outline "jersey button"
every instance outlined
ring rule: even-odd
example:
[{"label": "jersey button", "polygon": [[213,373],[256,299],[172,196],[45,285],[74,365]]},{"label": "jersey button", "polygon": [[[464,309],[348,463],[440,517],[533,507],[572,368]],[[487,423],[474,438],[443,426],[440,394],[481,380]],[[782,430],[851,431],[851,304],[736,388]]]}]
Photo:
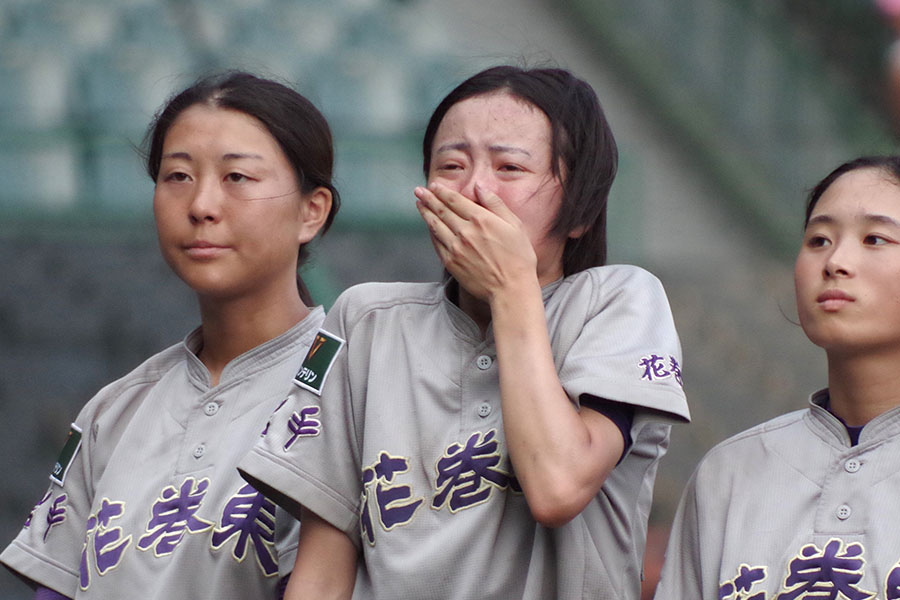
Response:
[{"label": "jersey button", "polygon": [[204,407],[204,413],[208,416],[214,416],[218,412],[219,408],[219,404],[212,401],[207,403]]},{"label": "jersey button", "polygon": [[844,466],[845,470],[849,473],[855,473],[860,470],[861,466],[861,462],[857,459],[850,459],[845,462]]},{"label": "jersey button", "polygon": [[851,508],[848,505],[844,504],[839,506],[836,512],[837,518],[843,521],[849,518],[852,512]]},{"label": "jersey button", "polygon": [[493,362],[493,360],[490,356],[486,355],[482,355],[476,358],[476,364],[479,370],[486,370],[490,368]]},{"label": "jersey button", "polygon": [[483,403],[478,406],[477,412],[480,417],[485,418],[489,416],[492,412],[492,408],[490,404],[486,403]]},{"label": "jersey button", "polygon": [[193,451],[193,456],[198,459],[202,457],[206,451],[206,445],[201,443],[196,446]]}]

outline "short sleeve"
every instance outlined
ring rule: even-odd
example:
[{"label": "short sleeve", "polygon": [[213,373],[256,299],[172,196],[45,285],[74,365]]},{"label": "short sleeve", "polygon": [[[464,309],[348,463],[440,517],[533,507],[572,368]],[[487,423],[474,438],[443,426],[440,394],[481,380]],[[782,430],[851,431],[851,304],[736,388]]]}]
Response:
[{"label": "short sleeve", "polygon": [[280,408],[272,415],[265,434],[237,466],[241,475],[257,489],[298,518],[300,506],[312,511],[345,533],[358,543],[358,521],[360,497],[362,490],[360,478],[360,441],[356,433],[352,387],[347,372],[351,343],[345,328],[340,297],[328,315],[307,354],[302,367],[295,380],[296,385]]},{"label": "short sleeve", "polygon": [[81,556],[92,498],[91,455],[93,447],[92,424],[87,406],[73,425],[71,435],[80,430],[80,438],[70,457],[66,460],[67,449],[53,471],[57,481],[52,481],[47,491],[37,502],[16,538],[0,555],[0,561],[16,574],[30,583],[41,585],[73,599],[79,586],[79,573]]},{"label": "short sleeve", "polygon": [[656,600],[675,600],[683,598],[717,598],[718,589],[703,590],[700,549],[699,510],[697,499],[697,480],[695,475],[688,484],[678,506],[671,530],[659,583],[655,595]]},{"label": "short sleeve", "polygon": [[668,301],[661,283],[651,274],[636,267],[610,267],[589,270],[581,277],[574,280],[565,307],[568,314],[559,314],[560,337],[571,336],[572,342],[564,352],[559,370],[561,382],[571,398],[579,398],[585,394],[652,410],[673,421],[688,421],[690,417],[683,389],[681,348]]}]

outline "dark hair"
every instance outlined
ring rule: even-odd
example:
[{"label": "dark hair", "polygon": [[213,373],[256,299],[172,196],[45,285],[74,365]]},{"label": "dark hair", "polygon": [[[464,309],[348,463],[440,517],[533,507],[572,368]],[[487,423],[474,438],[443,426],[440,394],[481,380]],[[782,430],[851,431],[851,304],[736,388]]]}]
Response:
[{"label": "dark hair", "polygon": [[826,190],[841,176],[849,172],[861,169],[870,168],[879,170],[892,178],[896,183],[900,184],[900,155],[874,155],[860,157],[844,163],[836,168],[811,189],[807,198],[804,223],[805,228],[817,203]]},{"label": "dark hair", "polygon": [[[561,181],[563,192],[562,202],[550,234],[567,237],[563,255],[563,273],[569,275],[606,262],[606,209],[609,192],[617,170],[618,154],[615,140],[597,97],[591,86],[566,70],[555,68],[525,69],[513,66],[496,66],[480,72],[460,84],[441,101],[430,118],[423,140],[424,171],[427,178],[430,167],[432,144],[440,123],[451,106],[470,97],[498,92],[508,93],[540,109],[548,118],[551,128],[551,166],[553,174]],[[568,233],[583,227],[585,232],[577,238],[568,238]]]},{"label": "dark hair", "polygon": [[[332,135],[326,119],[308,99],[283,84],[240,71],[228,71],[204,77],[171,98],[153,118],[144,137],[143,147],[147,173],[155,183],[158,177],[165,138],[171,126],[183,111],[198,104],[239,111],[260,120],[278,144],[293,168],[302,194],[307,194],[319,187],[327,188],[332,194],[331,208],[321,232],[328,230],[340,206],[340,196],[332,181],[334,157]],[[312,305],[312,299],[302,279],[298,276],[298,289],[304,302]],[[298,265],[305,261],[307,254],[304,244],[298,253]]]}]

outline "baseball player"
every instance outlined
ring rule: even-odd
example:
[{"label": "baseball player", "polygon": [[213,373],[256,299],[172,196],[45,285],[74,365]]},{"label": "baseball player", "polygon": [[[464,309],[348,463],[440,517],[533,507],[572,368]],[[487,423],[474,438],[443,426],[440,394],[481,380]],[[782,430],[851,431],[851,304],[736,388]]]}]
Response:
[{"label": "baseball player", "polygon": [[840,165],[812,190],[807,204],[805,236],[794,267],[799,320],[810,341],[826,350],[829,387],[812,394],[808,408],[784,415],[724,441],[708,453],[692,477],[677,512],[656,599],[749,600],[830,599],[851,600],[900,598],[900,537],[893,528],[894,507],[900,491],[900,321],[900,156],[862,158]]},{"label": "baseball player", "polygon": [[239,466],[249,481],[304,520],[297,560],[286,598],[348,597],[406,599],[529,598],[637,598],[648,511],[657,462],[666,449],[670,421],[689,418],[681,384],[680,347],[663,289],[653,276],[636,267],[605,267],[605,202],[616,168],[616,146],[592,88],[564,70],[497,67],[475,75],[449,94],[433,115],[423,143],[429,188],[416,188],[419,209],[450,277],[444,284],[380,283],[354,287],[340,297],[310,349],[296,380],[298,387],[274,416],[267,434]]},{"label": "baseball player", "polygon": [[197,293],[203,324],[180,343],[153,356],[129,374],[102,389],[79,413],[51,476],[51,486],[28,517],[18,537],[0,555],[3,564],[38,589],[37,598],[164,599],[280,598],[296,552],[298,523],[240,478],[235,464],[261,434],[271,413],[287,394],[293,375],[324,316],[322,307],[307,308],[311,302],[296,273],[301,250],[333,217],[340,201],[331,184],[332,149],[330,131],[323,117],[305,98],[285,86],[244,73],[230,73],[203,79],[171,99],[148,129],[147,171],[155,182],[154,210],[161,252],[176,274]]}]

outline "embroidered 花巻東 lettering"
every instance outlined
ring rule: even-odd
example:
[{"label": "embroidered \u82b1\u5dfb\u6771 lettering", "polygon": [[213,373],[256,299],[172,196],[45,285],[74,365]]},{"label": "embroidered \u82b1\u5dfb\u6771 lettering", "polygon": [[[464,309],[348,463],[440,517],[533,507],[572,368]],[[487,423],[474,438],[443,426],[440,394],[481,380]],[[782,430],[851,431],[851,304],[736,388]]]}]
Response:
[{"label": "embroidered \u82b1\u5dfb\u6771 lettering", "polygon": [[484,434],[477,432],[471,435],[463,446],[457,443],[450,445],[437,463],[436,493],[431,505],[436,511],[448,505],[451,514],[487,501],[494,489],[505,489],[511,485],[513,478],[499,466],[503,457],[496,436],[496,430],[492,430]]},{"label": "embroidered \u82b1\u5dfb\u6771 lettering", "polygon": [[407,472],[409,468],[409,462],[407,458],[393,456],[381,451],[378,462],[363,469],[362,475],[363,487],[361,506],[360,525],[363,538],[371,545],[375,545],[375,534],[369,505],[370,489],[374,488],[374,499],[382,529],[387,531],[411,521],[415,513],[424,502],[423,498],[413,498],[411,485],[392,485],[397,475]]},{"label": "embroidered \u82b1\u5dfb\u6771 lettering", "polygon": [[318,436],[321,431],[321,422],[316,418],[319,414],[319,406],[308,406],[301,409],[299,413],[294,411],[288,419],[287,426],[291,434],[283,447],[285,451],[289,450],[299,437],[311,437]]},{"label": "embroidered \u82b1\u5dfb\u6771 lettering", "polygon": [[650,381],[673,379],[683,388],[683,381],[681,367],[676,358],[672,356],[663,356],[655,354],[642,357],[637,366],[643,370],[640,379]]},{"label": "embroidered \u82b1\u5dfb\u6771 lettering", "polygon": [[739,568],[737,576],[731,580],[720,583],[718,600],[765,600],[765,592],[763,591],[751,595],[754,585],[765,581],[767,577],[766,568],[761,566],[751,567],[743,563]]},{"label": "embroidered \u82b1\u5dfb\u6771 lettering", "polygon": [[276,505],[248,484],[242,487],[225,505],[220,521],[221,525],[213,531],[211,543],[214,549],[218,550],[232,538],[237,537],[231,554],[238,563],[243,561],[251,545],[254,549],[257,562],[264,576],[268,577],[278,575],[278,564],[275,550],[275,519]]},{"label": "embroidered \u82b1\u5dfb\u6771 lettering", "polygon": [[132,540],[132,535],[123,537],[121,526],[110,527],[111,520],[120,518],[124,514],[125,502],[113,502],[104,497],[96,514],[91,514],[87,520],[85,542],[83,547],[80,566],[80,586],[82,590],[88,590],[91,580],[91,562],[95,566],[96,572],[101,576],[120,564],[126,550]]},{"label": "embroidered \u82b1\u5dfb\u6771 lettering", "polygon": [[857,542],[846,544],[841,539],[831,538],[821,550],[813,544],[805,545],[797,556],[790,561],[782,590],[774,600],[799,600],[807,598],[840,598],[848,600],[867,600],[875,596],[874,592],[864,591],[857,587],[863,577],[865,564],[863,546]]},{"label": "embroidered \u82b1\u5dfb\u6771 lettering", "polygon": [[146,528],[146,533],[138,541],[137,547],[144,551],[153,548],[155,556],[169,555],[179,544],[186,532],[197,533],[211,529],[215,524],[195,516],[206,494],[210,481],[206,478],[197,481],[192,477],[187,477],[178,489],[172,486],[164,488],[151,509],[152,516]]}]

